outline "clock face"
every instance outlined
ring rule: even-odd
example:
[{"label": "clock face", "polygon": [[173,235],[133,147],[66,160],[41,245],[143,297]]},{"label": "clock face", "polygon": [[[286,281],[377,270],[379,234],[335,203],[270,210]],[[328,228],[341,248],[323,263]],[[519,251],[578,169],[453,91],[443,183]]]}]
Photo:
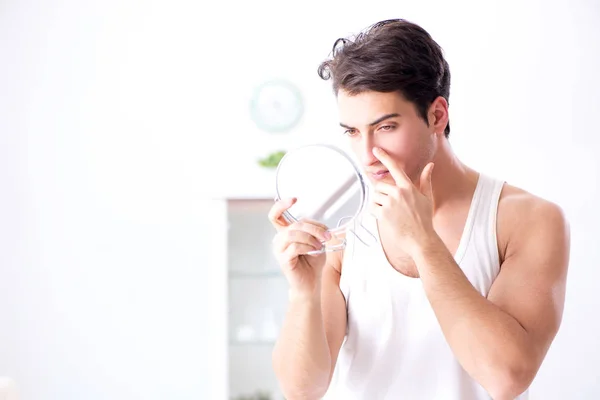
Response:
[{"label": "clock face", "polygon": [[250,109],[252,118],[259,128],[268,132],[275,133],[284,132],[293,128],[300,119],[303,113],[303,107],[302,98],[297,88],[290,83],[285,81],[269,81],[259,86],[255,91],[251,102]]}]

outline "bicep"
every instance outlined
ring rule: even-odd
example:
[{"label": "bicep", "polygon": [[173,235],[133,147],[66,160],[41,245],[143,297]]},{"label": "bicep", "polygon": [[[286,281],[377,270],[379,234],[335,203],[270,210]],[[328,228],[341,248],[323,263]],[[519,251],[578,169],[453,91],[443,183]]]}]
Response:
[{"label": "bicep", "polygon": [[502,265],[501,270],[488,295],[489,300],[514,318],[525,330],[535,353],[535,362],[539,366],[558,330],[561,322],[564,305],[566,278],[569,255],[569,230],[566,220],[558,207],[548,206],[518,234],[513,244],[507,250],[507,255]]},{"label": "bicep", "polygon": [[322,312],[325,331],[331,358],[331,367],[330,380],[337,361],[338,354],[345,336],[347,320],[346,315],[346,302],[339,285],[341,274],[340,276],[341,251],[334,253],[330,253],[328,262],[323,271],[322,284]]}]

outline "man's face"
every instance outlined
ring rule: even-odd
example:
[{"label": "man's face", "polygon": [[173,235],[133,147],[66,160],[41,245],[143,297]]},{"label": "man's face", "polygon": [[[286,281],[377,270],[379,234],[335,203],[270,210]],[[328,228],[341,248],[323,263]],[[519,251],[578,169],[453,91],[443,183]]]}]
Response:
[{"label": "man's face", "polygon": [[338,94],[338,105],[340,117],[340,124],[350,143],[352,149],[362,166],[366,176],[373,182],[382,181],[393,183],[393,179],[385,166],[372,154],[373,147],[379,147],[385,150],[400,166],[412,181],[417,183],[422,170],[428,162],[432,160],[435,148],[435,135],[432,130],[419,115],[413,103],[408,101],[399,93],[385,93],[369,91],[356,95],[350,95],[341,89]]}]

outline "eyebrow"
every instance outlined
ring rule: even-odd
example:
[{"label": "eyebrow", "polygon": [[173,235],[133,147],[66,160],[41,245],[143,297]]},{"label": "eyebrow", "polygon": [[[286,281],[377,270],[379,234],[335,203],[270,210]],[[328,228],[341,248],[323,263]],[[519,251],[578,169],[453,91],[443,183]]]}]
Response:
[{"label": "eyebrow", "polygon": [[[392,114],[387,114],[370,123],[369,126],[373,126],[379,124],[379,123],[391,118],[398,117],[401,115],[397,113],[390,113]],[[354,128],[349,126],[342,123],[340,123],[340,126],[347,129],[354,129]]]}]

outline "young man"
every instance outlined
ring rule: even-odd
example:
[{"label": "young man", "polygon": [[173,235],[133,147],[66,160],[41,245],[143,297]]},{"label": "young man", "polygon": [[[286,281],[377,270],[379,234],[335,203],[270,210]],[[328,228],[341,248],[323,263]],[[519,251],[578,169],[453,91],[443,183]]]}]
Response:
[{"label": "young man", "polygon": [[559,328],[562,317],[570,242],[568,224],[559,206],[469,168],[454,155],[448,141],[450,131],[448,111],[450,72],[441,49],[423,28],[401,19],[379,22],[353,39],[337,40],[332,57],[319,67],[321,78],[332,79],[344,131],[371,184],[368,211],[358,221],[376,234],[377,245],[367,246],[349,236],[346,251],[315,256],[304,255],[329,239],[326,227],[310,221],[288,224],[281,213],[293,204],[294,198],[274,204],[269,216],[277,231],[273,249],[290,284],[290,303],[273,356],[274,369],[287,400],[329,398],[346,400],[409,399],[452,399],[459,400],[524,398]]}]

